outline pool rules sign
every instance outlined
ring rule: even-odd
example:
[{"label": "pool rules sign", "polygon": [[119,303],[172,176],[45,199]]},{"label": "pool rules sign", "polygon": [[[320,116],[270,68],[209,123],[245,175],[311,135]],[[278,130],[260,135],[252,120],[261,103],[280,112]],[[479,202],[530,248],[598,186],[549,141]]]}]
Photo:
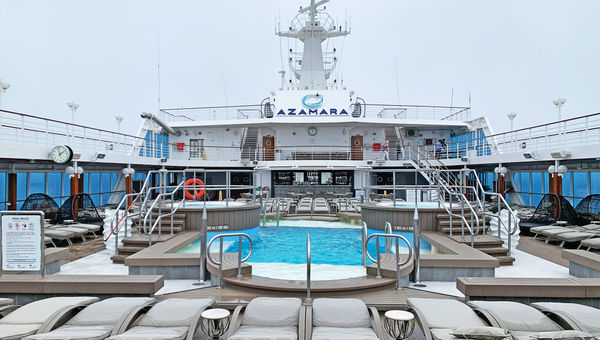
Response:
[{"label": "pool rules sign", "polygon": [[30,211],[24,212],[8,211],[0,212],[1,227],[0,240],[1,249],[2,271],[13,271],[20,272],[31,271],[44,273],[44,242],[43,229],[44,215],[42,212]]}]

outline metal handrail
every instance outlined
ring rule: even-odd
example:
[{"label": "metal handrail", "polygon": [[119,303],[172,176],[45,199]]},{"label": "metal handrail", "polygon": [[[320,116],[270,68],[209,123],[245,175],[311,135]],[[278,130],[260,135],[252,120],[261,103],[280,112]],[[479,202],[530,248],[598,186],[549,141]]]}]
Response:
[{"label": "metal handrail", "polygon": [[[143,223],[144,230],[147,234],[146,227],[146,223],[148,218],[151,214],[153,210],[156,205],[160,200],[160,198],[168,196],[173,196],[177,191],[181,189],[181,187],[186,185],[185,184],[186,180],[180,182],[177,187],[173,191],[166,193],[162,193],[158,195],[149,208],[146,214],[145,215]],[[157,218],[158,221],[161,218]],[[159,231],[160,233],[160,229],[159,227]]]},{"label": "metal handrail", "polygon": [[307,248],[307,281],[306,279],[307,287],[307,295],[306,300],[309,301],[311,300],[310,294],[311,288],[311,247],[310,234],[307,234],[307,244],[306,242]]},{"label": "metal handrail", "polygon": [[[388,221],[386,221],[384,225],[384,233],[387,234],[393,234],[392,226],[390,222]],[[391,252],[391,239],[386,239],[384,253],[386,254],[390,252]]]},{"label": "metal handrail", "polygon": [[[232,237],[236,236],[239,237],[238,258],[237,277],[240,278],[241,276],[241,263],[245,262],[249,259],[252,254],[253,250],[253,244],[252,240],[248,234],[242,233],[233,233],[231,234],[219,234],[213,237],[209,242],[207,247],[208,251],[207,253],[207,257],[210,261],[219,266],[218,275],[218,288],[222,288],[222,276],[223,254],[223,237]],[[213,259],[211,255],[210,249],[212,244],[216,239],[220,240],[219,256],[219,260],[218,262]],[[250,250],[247,256],[242,259],[242,237],[248,238],[250,245]]]},{"label": "metal handrail", "polygon": [[[471,246],[474,247],[474,235],[479,234],[480,222],[476,212],[470,203],[462,193],[456,193],[451,191],[444,185],[440,181],[440,188],[445,189],[450,196],[450,202],[452,202],[452,196],[457,196],[460,200],[466,204],[471,212],[471,219],[475,218],[477,228],[473,231],[473,224],[469,225],[469,224],[464,216],[464,211],[461,215],[455,214],[446,206],[445,202],[439,194],[438,196],[438,200],[450,216],[453,216],[461,219],[463,221],[461,230],[463,240],[464,238],[464,227],[466,226],[469,231],[471,235]],[[450,223],[450,231],[452,231],[452,223]],[[460,206],[464,209],[464,205]]]},{"label": "metal handrail", "polygon": [[[377,266],[377,278],[381,278],[381,266],[380,262],[379,241],[379,237],[390,238],[394,238],[396,242],[395,241],[396,273],[396,289],[401,289],[400,276],[400,267],[408,263],[412,260],[412,248],[409,241],[405,237],[401,235],[393,234],[388,234],[376,233],[368,236],[364,245],[366,252],[367,257],[373,262],[376,262]],[[404,261],[400,262],[399,249],[399,239],[403,240],[406,244],[408,249],[408,255]],[[369,240],[374,237],[376,238],[376,254],[377,260],[373,259],[369,252],[367,247]]]},{"label": "metal handrail", "polygon": [[[170,230],[170,234],[173,235],[173,216],[179,209],[182,205],[185,205],[186,198],[185,197],[179,202],[177,206],[173,210],[173,202],[171,202],[171,212],[166,214],[159,215],[154,223],[150,229],[149,234],[148,232],[149,246],[153,245],[152,244],[152,235],[157,225],[159,224],[163,217],[171,217]],[[158,237],[160,241],[161,233],[161,228],[159,225],[159,230]]]},{"label": "metal handrail", "polygon": [[368,234],[368,227],[366,222],[362,220],[361,227],[361,242],[362,248],[361,246],[362,260],[362,265],[366,267],[366,259],[367,261],[366,252],[366,241]]}]

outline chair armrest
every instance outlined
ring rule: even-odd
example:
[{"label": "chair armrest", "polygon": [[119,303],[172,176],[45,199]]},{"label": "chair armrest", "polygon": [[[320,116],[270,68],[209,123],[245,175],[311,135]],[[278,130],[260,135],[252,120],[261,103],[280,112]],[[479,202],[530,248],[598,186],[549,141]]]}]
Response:
[{"label": "chair armrest", "polygon": [[12,312],[22,306],[20,305],[10,305],[6,306],[0,307],[0,319],[5,316]]},{"label": "chair armrest", "polygon": [[156,299],[152,299],[154,300],[149,301],[145,304],[131,308],[129,312],[124,315],[121,319],[117,321],[111,333],[111,336],[121,334],[131,327],[134,323],[140,319],[142,315],[146,313],[152,306],[152,305],[156,303]]},{"label": "chair armrest", "polygon": [[373,320],[373,322],[372,326],[378,338],[383,339],[384,339],[383,326],[382,328],[381,318],[379,315],[378,310],[374,307],[369,307],[369,311],[371,312]]},{"label": "chair armrest", "polygon": [[239,328],[241,324],[241,319],[240,314],[242,314],[243,309],[247,306],[245,305],[241,305],[236,307],[232,316],[228,333],[227,338],[231,337]]},{"label": "chair armrest", "polygon": [[201,322],[201,316],[204,311],[209,307],[214,306],[215,302],[214,299],[213,301],[210,305],[203,309],[198,312],[194,317],[191,323],[187,333],[186,340],[193,340],[196,333],[197,332]]}]

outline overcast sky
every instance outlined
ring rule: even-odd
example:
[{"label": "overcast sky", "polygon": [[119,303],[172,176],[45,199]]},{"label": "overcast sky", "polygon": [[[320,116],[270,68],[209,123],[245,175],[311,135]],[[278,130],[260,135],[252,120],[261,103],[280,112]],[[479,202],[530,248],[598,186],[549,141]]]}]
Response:
[{"label": "overcast sky", "polygon": [[[140,122],[140,112],[156,112],[158,94],[157,53],[160,49],[160,107],[257,104],[281,83],[277,71],[282,68],[280,42],[285,53],[289,42],[274,35],[278,16],[286,28],[300,6],[310,1],[274,0],[162,1],[0,0],[0,79],[12,85],[2,97],[2,108],[70,121],[70,113],[65,102],[74,100],[81,105],[75,122],[116,130],[115,115],[125,115],[122,131],[135,134]],[[460,0],[425,1],[421,0],[334,0],[327,4],[330,15],[344,23],[347,14],[353,34],[336,42],[345,85],[370,103],[398,103],[396,73],[398,77],[399,100],[403,104],[449,105],[454,88],[454,105],[468,105],[468,93],[472,98],[473,117],[487,115],[497,133],[509,127],[507,112],[517,112],[516,127],[552,121],[557,116],[551,101],[558,96],[568,98],[563,115],[569,117],[600,111],[600,19],[600,0],[504,0],[500,1]]]}]

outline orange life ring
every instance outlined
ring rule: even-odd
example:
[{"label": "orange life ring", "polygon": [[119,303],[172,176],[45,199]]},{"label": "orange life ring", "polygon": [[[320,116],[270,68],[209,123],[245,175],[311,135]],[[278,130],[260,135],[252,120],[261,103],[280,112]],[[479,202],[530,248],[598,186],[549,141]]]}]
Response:
[{"label": "orange life ring", "polygon": [[194,189],[193,192],[194,192],[193,196],[186,188],[192,185],[197,186],[204,188],[204,185],[203,181],[197,178],[189,178],[185,183],[186,190],[185,188],[185,191],[184,189],[186,198],[190,199],[197,200],[202,198],[206,190],[202,189],[198,191]]}]

